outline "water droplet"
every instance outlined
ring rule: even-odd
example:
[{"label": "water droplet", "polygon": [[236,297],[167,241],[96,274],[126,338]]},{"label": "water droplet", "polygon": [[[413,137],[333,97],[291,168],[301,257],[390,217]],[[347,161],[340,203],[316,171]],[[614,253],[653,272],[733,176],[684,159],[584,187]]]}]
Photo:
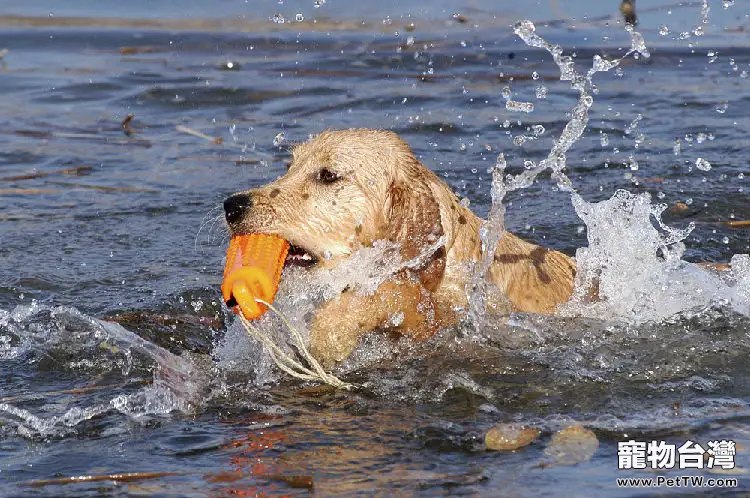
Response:
[{"label": "water droplet", "polygon": [[536,98],[541,100],[547,98],[548,90],[544,85],[541,85],[536,88]]},{"label": "water droplet", "polygon": [[701,23],[704,24],[708,24],[709,20],[709,16],[710,6],[708,2],[708,0],[703,0],[702,6],[701,9]]},{"label": "water droplet", "polygon": [[286,21],[284,17],[279,13],[274,13],[270,19],[273,23],[280,24],[284,24]]},{"label": "water droplet", "polygon": [[532,78],[533,80],[537,80],[539,78],[539,74],[535,71],[533,72],[532,73]]},{"label": "water droplet", "polygon": [[501,90],[501,94],[504,99],[508,100],[512,97],[512,93],[509,86],[504,86]]},{"label": "water droplet", "polygon": [[534,108],[534,104],[530,102],[521,102],[509,100],[506,103],[506,110],[516,112],[523,112],[528,113],[533,112]]},{"label": "water droplet", "polygon": [[735,0],[722,0],[722,5],[724,9],[727,9],[733,6],[735,2]]},{"label": "water droplet", "polygon": [[649,59],[650,54],[645,43],[645,40],[642,34],[635,30],[633,26],[627,24],[626,29],[630,35],[631,43],[631,52],[633,52],[633,57],[637,59],[640,54],[645,58]]},{"label": "water droplet", "polygon": [[284,132],[280,132],[274,137],[273,142],[273,146],[277,147],[281,146],[285,141],[286,137]]},{"label": "water droplet", "polygon": [[711,169],[711,163],[708,161],[704,159],[699,157],[696,161],[696,166],[699,170],[706,171],[710,171]]},{"label": "water droplet", "polygon": [[313,4],[314,9],[315,8],[319,8],[324,5],[325,5],[326,1],[327,0],[315,0]]},{"label": "water droplet", "polygon": [[297,13],[295,17],[295,19],[297,22],[301,22],[304,21],[304,17],[303,14],[299,13]]},{"label": "water droplet", "polygon": [[725,244],[729,244],[729,238],[728,236],[724,236],[722,239],[722,242]]},{"label": "water droplet", "polygon": [[543,125],[539,124],[532,126],[532,132],[534,136],[538,137],[542,135],[546,131]]},{"label": "water droplet", "polygon": [[623,132],[627,135],[629,135],[634,132],[637,128],[639,123],[643,118],[642,114],[638,113],[636,116],[626,128]]},{"label": "water droplet", "polygon": [[728,107],[728,103],[729,102],[725,101],[717,105],[715,109],[717,113],[723,114],[727,111]]},{"label": "water droplet", "polygon": [[674,142],[673,148],[673,152],[675,156],[680,155],[681,151],[681,142],[680,138],[676,138]]},{"label": "water droplet", "polygon": [[667,36],[669,33],[669,29],[666,25],[663,25],[659,26],[659,34],[662,36]]},{"label": "water droplet", "polygon": [[607,134],[603,132],[600,132],[600,143],[602,147],[607,147],[609,144],[609,139]]}]

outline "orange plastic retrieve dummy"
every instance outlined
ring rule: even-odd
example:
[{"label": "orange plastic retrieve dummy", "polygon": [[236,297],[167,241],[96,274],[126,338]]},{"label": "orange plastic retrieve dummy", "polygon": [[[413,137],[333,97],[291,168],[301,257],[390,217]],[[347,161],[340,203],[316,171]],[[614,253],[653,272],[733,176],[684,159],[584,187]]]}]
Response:
[{"label": "orange plastic retrieve dummy", "polygon": [[229,302],[233,297],[237,304],[235,312],[240,313],[249,320],[259,318],[268,308],[257,302],[256,297],[271,304],[277,291],[282,271],[290,245],[287,241],[274,235],[259,234],[238,235],[231,239],[227,254],[226,265],[224,271],[222,287],[222,294],[225,302]]}]

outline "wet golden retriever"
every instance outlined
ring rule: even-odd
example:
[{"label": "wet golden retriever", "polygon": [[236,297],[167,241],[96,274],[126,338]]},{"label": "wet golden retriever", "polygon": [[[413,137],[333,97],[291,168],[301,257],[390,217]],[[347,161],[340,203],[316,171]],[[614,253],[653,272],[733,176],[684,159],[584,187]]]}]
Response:
[{"label": "wet golden retriever", "polygon": [[[393,132],[367,129],[352,129],[340,131],[327,131],[295,147],[288,173],[270,184],[230,196],[224,205],[231,234],[266,233],[279,235],[293,244],[286,263],[315,268],[334,266],[360,249],[382,239],[398,244],[403,261],[417,261],[380,285],[372,295],[347,289],[337,298],[323,304],[314,316],[310,336],[310,350],[321,363],[329,365],[347,358],[364,334],[375,329],[388,329],[422,340],[431,336],[442,326],[454,323],[468,308],[467,294],[474,266],[481,258],[480,219],[464,206],[446,184],[419,162],[406,142]],[[504,233],[486,277],[496,289],[487,306],[506,312],[513,310],[540,313],[552,313],[558,304],[566,302],[572,293],[575,271],[574,261],[564,254],[529,243],[509,233]]]}]

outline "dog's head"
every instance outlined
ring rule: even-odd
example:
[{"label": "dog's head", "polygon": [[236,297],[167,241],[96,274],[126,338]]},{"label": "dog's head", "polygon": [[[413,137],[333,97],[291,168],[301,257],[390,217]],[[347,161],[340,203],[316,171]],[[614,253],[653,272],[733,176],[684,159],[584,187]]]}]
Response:
[{"label": "dog's head", "polygon": [[[425,248],[435,244],[443,233],[440,208],[432,185],[438,180],[420,164],[407,144],[394,132],[363,129],[327,131],[308,141],[294,147],[287,173],[272,183],[231,196],[224,203],[230,234],[259,233],[276,234],[293,244],[287,263],[308,267],[329,266],[377,240],[385,239],[400,244],[402,259],[410,260],[421,254]],[[445,266],[445,251],[441,247],[419,269],[418,275],[427,287],[436,286]]]}]

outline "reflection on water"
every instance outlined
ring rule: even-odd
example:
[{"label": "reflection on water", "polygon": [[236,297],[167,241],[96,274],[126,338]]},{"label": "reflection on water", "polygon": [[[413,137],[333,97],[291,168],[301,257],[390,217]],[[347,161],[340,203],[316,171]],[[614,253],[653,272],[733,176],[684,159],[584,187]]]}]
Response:
[{"label": "reflection on water", "polygon": [[[532,50],[512,36],[511,22],[523,17],[563,19],[556,11],[485,14],[495,8],[482,1],[472,10],[414,3],[411,18],[397,6],[354,6],[366,23],[324,4],[285,2],[253,16],[230,9],[224,16],[190,15],[203,7],[184,3],[184,17],[131,2],[128,16],[105,7],[99,16],[85,1],[61,11],[4,11],[0,87],[0,256],[0,428],[4,453],[0,471],[15,485],[36,480],[129,472],[165,472],[113,485],[108,481],[12,489],[54,496],[85,493],[267,495],[306,493],[311,486],[328,497],[382,489],[389,494],[497,494],[498,489],[514,489],[518,495],[589,494],[592,486],[609,494],[636,494],[614,488],[616,442],[625,438],[692,440],[732,439],[748,447],[748,260],[735,256],[724,280],[668,257],[661,229],[646,245],[653,208],[646,199],[666,203],[663,220],[678,231],[695,224],[684,242],[686,260],[729,262],[733,255],[749,252],[746,151],[749,54],[741,27],[746,20],[742,8],[714,5],[704,33],[696,36],[700,5],[668,8],[644,0],[639,17],[651,58],[629,59],[593,79],[587,131],[567,153],[566,174],[585,203],[575,205],[547,179],[505,194],[508,230],[570,254],[588,245],[597,262],[608,261],[599,291],[610,299],[573,310],[589,318],[514,315],[509,323],[465,323],[420,345],[372,336],[336,374],[362,387],[348,394],[286,380],[223,309],[218,289],[225,240],[220,202],[228,192],[268,181],[283,172],[288,153],[275,137],[283,133],[288,144],[328,127],[387,127],[404,135],[417,154],[484,217],[490,209],[492,171],[501,150],[513,175],[546,158],[579,99],[546,52]],[[579,2],[568,2],[570,20],[536,24],[538,34],[564,49],[584,72],[596,54],[611,60],[624,56],[632,41],[614,16],[594,11],[584,20]],[[553,433],[577,422],[594,430],[601,444],[591,461],[576,467],[539,468]],[[516,453],[485,452],[483,433],[502,421],[533,425],[541,431],[540,441]],[[279,303],[302,326],[313,304],[291,278]],[[534,103],[531,114],[509,111],[511,101]],[[265,20],[277,12],[296,23],[275,24]],[[623,246],[622,238],[638,231],[644,235]],[[748,467],[747,456],[740,451],[737,466]],[[640,195],[613,197],[618,188]]]}]

